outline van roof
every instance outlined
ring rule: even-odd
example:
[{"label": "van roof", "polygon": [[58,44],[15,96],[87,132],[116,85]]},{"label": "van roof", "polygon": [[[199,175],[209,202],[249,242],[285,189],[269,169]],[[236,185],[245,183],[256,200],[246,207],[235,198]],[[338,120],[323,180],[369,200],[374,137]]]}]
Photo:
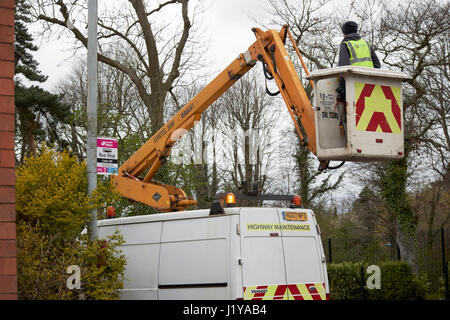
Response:
[{"label": "van roof", "polygon": [[[210,209],[203,209],[199,210],[194,210],[177,212],[173,212],[153,214],[137,216],[126,217],[110,219],[99,220],[97,223],[98,227],[105,226],[109,226],[127,224],[132,224],[146,222],[164,221],[171,220],[187,219],[207,217],[210,216]],[[231,208],[225,208],[225,215],[240,214],[240,209],[243,207],[235,207]],[[257,208],[260,209],[281,209],[279,208],[271,208],[268,207],[264,208]],[[311,212],[311,210],[300,208],[300,210],[305,211]],[[219,216],[223,216],[223,214],[219,214],[210,217]],[[288,208],[281,208],[288,210],[293,210]],[[247,209],[251,207],[245,207]]]},{"label": "van roof", "polygon": [[[177,212],[173,212],[153,214],[137,216],[125,217],[110,219],[99,220],[97,223],[98,226],[106,226],[126,224],[130,224],[146,222],[163,221],[169,220],[197,218],[206,217],[210,215],[210,209],[203,209],[201,210],[194,210]],[[239,214],[239,208],[225,208],[225,214]]]}]

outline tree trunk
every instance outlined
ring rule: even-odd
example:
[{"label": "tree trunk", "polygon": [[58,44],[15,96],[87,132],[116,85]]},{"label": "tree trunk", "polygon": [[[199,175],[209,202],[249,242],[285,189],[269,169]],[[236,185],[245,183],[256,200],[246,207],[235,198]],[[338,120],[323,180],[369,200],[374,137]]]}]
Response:
[{"label": "tree trunk", "polygon": [[410,266],[413,273],[418,274],[417,254],[415,237],[412,237],[404,233],[400,225],[398,222],[396,227],[397,231],[396,241],[399,247],[401,259],[405,261]]},{"label": "tree trunk", "polygon": [[36,152],[35,147],[35,137],[36,139],[35,133],[37,130],[37,125],[35,121],[30,119],[29,122],[29,128],[28,126],[29,133],[27,137],[27,139],[28,151],[27,156],[31,156],[35,155]]},{"label": "tree trunk", "polygon": [[402,160],[394,161],[388,161],[385,166],[380,178],[381,186],[382,190],[381,195],[386,202],[391,213],[394,217],[396,222],[397,237],[397,242],[399,246],[402,259],[406,261],[411,267],[414,273],[418,272],[416,252],[416,235],[417,219],[407,198],[406,188],[407,172],[407,155]]},{"label": "tree trunk", "polygon": [[297,140],[299,144],[297,148],[296,158],[297,166],[299,177],[299,194],[301,198],[302,203],[305,208],[310,208],[311,204],[310,202],[311,188],[311,178],[309,170],[310,170],[311,164],[309,160],[309,155],[310,151],[306,147],[301,145],[298,138]]},{"label": "tree trunk", "polygon": [[167,95],[168,91],[164,92],[161,92],[157,94],[148,95],[144,101],[147,109],[150,116],[151,124],[151,131],[152,135],[156,133],[164,124],[164,113],[165,99]]}]

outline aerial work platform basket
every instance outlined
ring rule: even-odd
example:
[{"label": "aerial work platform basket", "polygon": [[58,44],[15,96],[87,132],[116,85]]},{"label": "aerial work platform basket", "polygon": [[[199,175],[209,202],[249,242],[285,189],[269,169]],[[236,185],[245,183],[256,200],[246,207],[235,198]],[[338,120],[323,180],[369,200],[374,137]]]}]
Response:
[{"label": "aerial work platform basket", "polygon": [[[329,69],[323,69],[312,72],[307,78],[314,82],[314,96],[313,105],[315,109],[316,142],[318,160],[365,161],[373,161],[391,159],[401,159],[404,155],[404,126],[403,115],[402,82],[410,78],[405,73],[371,68],[352,66],[346,66]],[[340,77],[344,77],[345,83],[346,97],[345,102],[338,102],[336,89],[339,85]]]}]

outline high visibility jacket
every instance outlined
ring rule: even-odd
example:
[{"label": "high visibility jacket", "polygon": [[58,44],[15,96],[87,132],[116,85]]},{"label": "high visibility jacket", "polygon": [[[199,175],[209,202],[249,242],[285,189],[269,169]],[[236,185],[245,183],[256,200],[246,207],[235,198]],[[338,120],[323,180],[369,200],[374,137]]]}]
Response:
[{"label": "high visibility jacket", "polygon": [[367,43],[362,39],[357,40],[350,40],[342,42],[347,45],[348,49],[349,49],[350,65],[369,67],[374,68],[373,62],[371,56],[371,52],[369,47]]}]

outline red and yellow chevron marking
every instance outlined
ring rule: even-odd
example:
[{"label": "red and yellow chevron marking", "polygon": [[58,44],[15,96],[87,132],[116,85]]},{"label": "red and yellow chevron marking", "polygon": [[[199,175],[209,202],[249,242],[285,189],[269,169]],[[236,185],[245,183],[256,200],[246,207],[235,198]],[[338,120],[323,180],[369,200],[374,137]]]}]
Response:
[{"label": "red and yellow chevron marking", "polygon": [[394,87],[355,82],[355,89],[356,111],[356,129],[362,131],[366,131],[390,133],[401,133],[401,110],[398,104],[401,98],[401,92],[399,87]]},{"label": "red and yellow chevron marking", "polygon": [[244,287],[244,300],[328,300],[329,298],[328,294],[326,294],[325,285],[324,283],[307,283],[303,284],[275,285],[269,285],[248,287]]}]

